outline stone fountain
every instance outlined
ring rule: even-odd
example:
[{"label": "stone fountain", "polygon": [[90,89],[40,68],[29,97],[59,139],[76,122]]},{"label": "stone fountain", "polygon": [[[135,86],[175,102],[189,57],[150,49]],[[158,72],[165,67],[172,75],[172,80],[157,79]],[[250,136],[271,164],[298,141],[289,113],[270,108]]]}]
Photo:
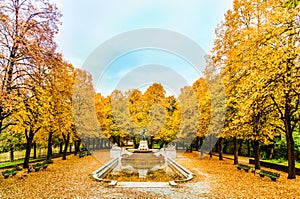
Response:
[{"label": "stone fountain", "polygon": [[[149,149],[148,144],[146,140],[142,140],[139,145],[138,149],[130,149],[121,148],[116,145],[113,146],[110,153],[112,160],[108,162],[100,168],[92,173],[92,175],[96,180],[104,182],[109,182],[109,186],[126,187],[133,187],[131,186],[140,187],[177,187],[177,182],[184,182],[188,181],[192,179],[194,174],[173,160],[173,158],[176,158],[176,151],[174,145],[170,145],[166,148],[159,149]],[[115,176],[117,177],[121,175],[134,175],[138,174],[138,178],[147,178],[148,173],[151,172],[151,175],[158,170],[170,171],[170,169],[181,176],[183,179],[166,182],[149,182],[145,181],[139,182],[120,182],[117,180],[111,180],[116,178],[112,176]],[[108,174],[112,178],[107,178]]]},{"label": "stone fountain", "polygon": [[[164,156],[160,153],[156,153],[160,151],[158,150],[149,149],[147,140],[143,140],[141,141],[140,141],[138,149],[133,149],[129,150],[118,148],[121,149],[119,153],[113,152],[113,156],[111,153],[111,158],[119,157],[119,163],[117,167],[113,169],[112,173],[116,175],[122,171],[123,172],[130,173],[130,174],[134,173],[138,173],[139,174],[139,178],[146,178],[147,174],[149,171],[153,171],[161,169],[165,169],[166,165],[166,162]],[[114,148],[117,149],[117,147]]]}]

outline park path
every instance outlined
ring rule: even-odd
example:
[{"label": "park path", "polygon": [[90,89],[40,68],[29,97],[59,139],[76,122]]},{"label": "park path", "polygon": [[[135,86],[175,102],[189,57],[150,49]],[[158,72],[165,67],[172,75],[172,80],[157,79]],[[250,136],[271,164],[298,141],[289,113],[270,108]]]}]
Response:
[{"label": "park path", "polygon": [[210,192],[210,185],[209,181],[210,175],[201,171],[202,170],[194,166],[193,161],[194,160],[184,155],[186,154],[184,153],[178,153],[176,159],[174,160],[195,174],[194,178],[190,181],[185,183],[180,184],[179,188],[163,189],[143,189],[154,193],[160,193],[164,194],[167,198],[176,199],[186,198],[187,199],[196,199],[207,198],[204,196]]},{"label": "park path", "polygon": [[278,172],[281,176],[275,183],[268,178],[261,178],[257,175],[237,170],[232,160],[226,159],[219,161],[217,157],[209,158],[210,157],[199,158],[199,153],[196,152],[184,154],[178,154],[176,161],[197,175],[189,183],[182,183],[179,188],[138,188],[134,189],[120,188],[116,189],[106,187],[105,184],[96,181],[88,175],[106,162],[105,158],[109,159],[109,151],[100,154],[103,159],[98,159],[93,156],[89,156],[82,158],[72,155],[67,157],[67,162],[60,159],[54,159],[54,164],[49,165],[48,169],[33,173],[19,172],[16,176],[5,179],[1,176],[0,181],[0,198],[79,198],[124,199],[142,199],[187,198],[191,199],[196,198],[250,198],[289,198],[300,198],[300,179],[292,180],[287,180],[287,175],[282,172]]}]

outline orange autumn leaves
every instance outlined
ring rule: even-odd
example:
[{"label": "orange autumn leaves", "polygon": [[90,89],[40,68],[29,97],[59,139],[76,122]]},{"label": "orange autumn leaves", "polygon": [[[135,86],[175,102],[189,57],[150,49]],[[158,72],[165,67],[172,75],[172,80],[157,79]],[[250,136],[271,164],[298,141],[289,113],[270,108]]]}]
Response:
[{"label": "orange autumn leaves", "polygon": [[[204,96],[200,100],[200,96],[204,95],[208,96],[209,94],[204,79],[200,79],[203,89],[194,90],[192,87],[188,87],[182,88],[180,95],[177,100],[174,96],[166,96],[166,92],[161,84],[155,83],[148,88],[144,93],[136,89],[125,92],[118,91],[114,91],[111,95],[106,97],[96,94],[96,111],[98,120],[102,130],[107,137],[119,137],[123,140],[130,140],[132,137],[137,136],[145,129],[145,136],[168,143],[175,139],[182,139],[188,137],[187,132],[192,134],[192,138],[198,135],[205,135],[207,127],[203,127],[202,131],[197,131],[200,124],[200,112],[199,107],[203,107],[204,104],[208,108],[210,107],[209,98]],[[209,121],[210,117],[209,113],[205,116],[203,110],[203,114],[201,120],[205,119]],[[199,86],[195,84],[195,88]]]}]

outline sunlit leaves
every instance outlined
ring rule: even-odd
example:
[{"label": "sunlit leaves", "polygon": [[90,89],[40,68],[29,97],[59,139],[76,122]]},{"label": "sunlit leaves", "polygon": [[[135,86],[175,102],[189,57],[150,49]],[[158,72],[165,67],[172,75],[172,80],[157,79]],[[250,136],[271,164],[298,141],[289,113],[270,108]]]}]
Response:
[{"label": "sunlit leaves", "polygon": [[232,9],[227,12],[225,21],[217,30],[217,39],[212,54],[212,60],[216,67],[221,73],[226,88],[227,96],[227,119],[225,131],[229,134],[234,130],[241,135],[241,138],[256,140],[268,145],[280,131],[285,133],[290,140],[286,143],[289,145],[289,163],[290,167],[289,178],[295,178],[293,170],[294,164],[293,155],[293,132],[296,126],[299,126],[299,108],[300,92],[299,88],[300,84],[299,77],[300,73],[299,66],[299,10],[298,1],[287,1],[283,7],[281,1],[256,1],[236,0]]}]

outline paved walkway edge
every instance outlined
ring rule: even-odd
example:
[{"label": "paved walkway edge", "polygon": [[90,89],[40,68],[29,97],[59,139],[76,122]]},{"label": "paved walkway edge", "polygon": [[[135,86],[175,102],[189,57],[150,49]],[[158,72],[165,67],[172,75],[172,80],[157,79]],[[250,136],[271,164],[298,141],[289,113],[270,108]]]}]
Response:
[{"label": "paved walkway edge", "polygon": [[168,183],[170,182],[118,182],[116,186],[114,187],[129,188],[172,188],[172,186]]}]

